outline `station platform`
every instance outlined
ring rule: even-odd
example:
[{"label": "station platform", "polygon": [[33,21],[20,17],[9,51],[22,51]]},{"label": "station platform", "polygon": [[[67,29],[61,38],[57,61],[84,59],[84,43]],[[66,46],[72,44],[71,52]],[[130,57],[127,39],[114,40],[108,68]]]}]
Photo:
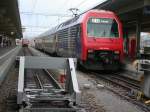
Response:
[{"label": "station platform", "polygon": [[15,48],[17,46],[13,46],[9,47],[0,47],[0,56],[1,56]]},{"label": "station platform", "polygon": [[21,49],[21,47],[19,46],[15,46],[13,47],[5,48],[1,48],[0,51],[0,86],[1,84],[5,78],[9,70],[15,61],[16,59],[16,57]]},{"label": "station platform", "polygon": [[123,62],[122,70],[126,71],[124,72],[126,73],[121,75],[124,75],[126,77],[137,80],[137,81],[141,81],[144,73],[143,72],[139,70],[139,59],[132,59],[132,60],[129,58],[125,58],[125,60]]}]

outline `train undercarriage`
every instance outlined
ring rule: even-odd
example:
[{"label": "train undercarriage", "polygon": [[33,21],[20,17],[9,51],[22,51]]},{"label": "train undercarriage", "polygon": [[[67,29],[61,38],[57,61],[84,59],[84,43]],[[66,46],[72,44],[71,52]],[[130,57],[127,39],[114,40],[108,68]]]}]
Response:
[{"label": "train undercarriage", "polygon": [[88,53],[88,56],[87,61],[80,61],[80,64],[85,68],[91,70],[114,70],[114,71],[119,69],[120,65],[121,65],[120,60],[119,52],[115,52],[117,53],[110,51],[94,51],[96,52]]}]

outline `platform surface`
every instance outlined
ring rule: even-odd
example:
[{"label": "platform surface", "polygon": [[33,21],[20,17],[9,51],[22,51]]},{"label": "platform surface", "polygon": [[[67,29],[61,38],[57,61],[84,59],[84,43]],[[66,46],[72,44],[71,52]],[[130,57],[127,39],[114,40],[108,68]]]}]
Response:
[{"label": "platform surface", "polygon": [[10,47],[0,47],[0,56],[1,56],[10,51],[17,46],[12,46]]},{"label": "platform surface", "polygon": [[17,55],[21,49],[22,48],[18,46],[14,47],[16,46],[8,48],[0,49],[0,86],[1,84],[5,78],[9,70],[12,66],[15,61]]},{"label": "platform surface", "polygon": [[132,60],[126,59],[123,61],[123,64],[122,69],[126,71],[125,74],[121,74],[124,75],[126,77],[140,81],[141,81],[141,79],[144,73],[143,72],[139,70],[139,64],[138,66],[139,60],[137,59]]}]

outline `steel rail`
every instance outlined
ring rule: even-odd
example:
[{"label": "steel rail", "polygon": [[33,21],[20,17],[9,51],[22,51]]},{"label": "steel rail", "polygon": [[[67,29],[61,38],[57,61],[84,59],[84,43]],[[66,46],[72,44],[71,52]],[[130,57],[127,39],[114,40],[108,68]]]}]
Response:
[{"label": "steel rail", "polygon": [[[127,89],[132,90],[133,89],[140,90],[140,86],[137,85],[133,83],[127,81],[127,80],[117,77],[118,74],[106,74],[108,75],[104,74],[103,74],[92,72],[92,73],[98,77],[103,79],[106,80],[111,81],[109,82],[115,83],[115,84]],[[119,81],[116,81],[117,80]]]},{"label": "steel rail", "polygon": [[[34,83],[35,87],[33,87],[33,88],[29,86],[29,88],[24,86],[23,88],[23,92],[21,92],[21,97],[17,97],[18,102],[17,103],[17,104],[22,105],[24,101],[28,106],[27,107],[23,107],[22,110],[36,111],[44,111],[44,109],[47,111],[52,110],[57,111],[62,109],[62,111],[76,111],[81,108],[77,108],[77,104],[79,104],[80,100],[79,101],[80,96],[80,92],[78,88],[74,66],[73,59],[69,58],[68,59],[64,58],[56,58],[44,57],[40,57],[41,55],[38,57],[35,53],[30,51],[33,51],[27,48],[22,49],[25,56],[26,54],[26,57],[22,57],[20,58],[24,58],[24,63],[20,63],[20,65],[24,65],[24,70],[30,71],[29,73],[24,71],[21,75],[20,73],[19,76],[23,75],[28,76],[24,78],[24,83],[25,81],[28,85]],[[59,82],[54,79],[53,74],[55,73],[51,73],[48,69],[67,69],[66,74],[67,72],[67,77],[68,83],[66,80],[65,85],[66,86],[68,87],[64,89],[63,89],[59,83]],[[61,104],[62,108],[59,108]],[[25,78],[29,78],[29,80],[27,79]],[[56,65],[53,64],[57,63],[56,64]]]},{"label": "steel rail", "polygon": [[39,74],[35,74],[35,76],[38,82],[38,84],[40,87],[40,89],[44,89],[42,82],[39,76],[37,75]]},{"label": "steel rail", "polygon": [[[124,83],[130,87],[135,89],[140,90],[140,85],[138,85],[134,83],[130,82],[132,81],[127,81],[127,80],[120,77],[114,76],[109,76],[114,79],[115,79]],[[125,86],[124,85],[120,83],[121,86]],[[118,81],[118,83],[119,83],[119,82]]]},{"label": "steel rail", "polygon": [[53,83],[54,86],[58,89],[62,89],[61,85],[53,78],[51,74],[53,73],[51,73],[46,69],[44,69],[45,72],[49,78],[50,82]]},{"label": "steel rail", "polygon": [[[140,107],[143,111],[148,112],[150,112],[150,107],[146,105],[142,102],[134,99],[130,97],[125,94],[123,94],[118,91],[117,92],[115,88],[115,90],[112,88],[106,85],[105,84],[106,89],[109,89],[107,90],[114,92],[112,93],[116,94],[122,98],[133,103],[134,104]],[[107,81],[111,81],[109,82],[116,84],[114,85],[118,85],[122,87],[127,89],[128,90],[132,90],[136,88],[139,90],[137,87],[133,88],[124,84],[118,83],[119,82],[112,80],[114,79],[108,78],[108,73],[107,76],[104,76],[104,74],[95,73],[91,73],[94,74],[96,77],[101,78]],[[120,79],[119,77],[118,79]]]},{"label": "steel rail", "polygon": [[109,87],[105,87],[110,91],[111,91],[115,94],[116,94],[122,98],[128,101],[129,101],[134,104],[140,107],[143,111],[148,112],[150,112],[150,107],[144,104],[143,103],[131,98],[128,96],[122,94]]}]

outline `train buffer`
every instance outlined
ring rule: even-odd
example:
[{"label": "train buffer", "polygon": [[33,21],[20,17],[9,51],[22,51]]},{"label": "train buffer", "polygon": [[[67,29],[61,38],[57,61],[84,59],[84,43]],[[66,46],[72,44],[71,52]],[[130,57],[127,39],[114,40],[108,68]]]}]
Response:
[{"label": "train buffer", "polygon": [[[78,112],[82,111],[82,109],[77,107],[79,106],[80,100],[80,93],[77,80],[76,73],[73,60],[72,58],[65,58],[45,57],[30,56],[26,56],[24,57],[20,57],[19,71],[18,84],[18,88],[17,103],[20,107],[20,111],[18,112],[40,112],[38,111],[47,112]],[[49,71],[51,69],[63,69],[65,72],[65,85],[63,88],[60,84],[54,77]],[[28,80],[31,75],[31,71],[29,75],[27,71],[29,69],[35,71],[36,71],[36,74],[34,78],[30,78],[30,80]],[[50,80],[51,83],[47,84],[44,84],[44,79],[39,78],[42,76],[46,75],[47,79],[45,80]],[[37,75],[38,70],[43,70],[45,74],[41,74]],[[30,84],[32,83],[31,79],[35,79],[36,80],[34,84]],[[37,84],[39,86],[34,86]]]}]

